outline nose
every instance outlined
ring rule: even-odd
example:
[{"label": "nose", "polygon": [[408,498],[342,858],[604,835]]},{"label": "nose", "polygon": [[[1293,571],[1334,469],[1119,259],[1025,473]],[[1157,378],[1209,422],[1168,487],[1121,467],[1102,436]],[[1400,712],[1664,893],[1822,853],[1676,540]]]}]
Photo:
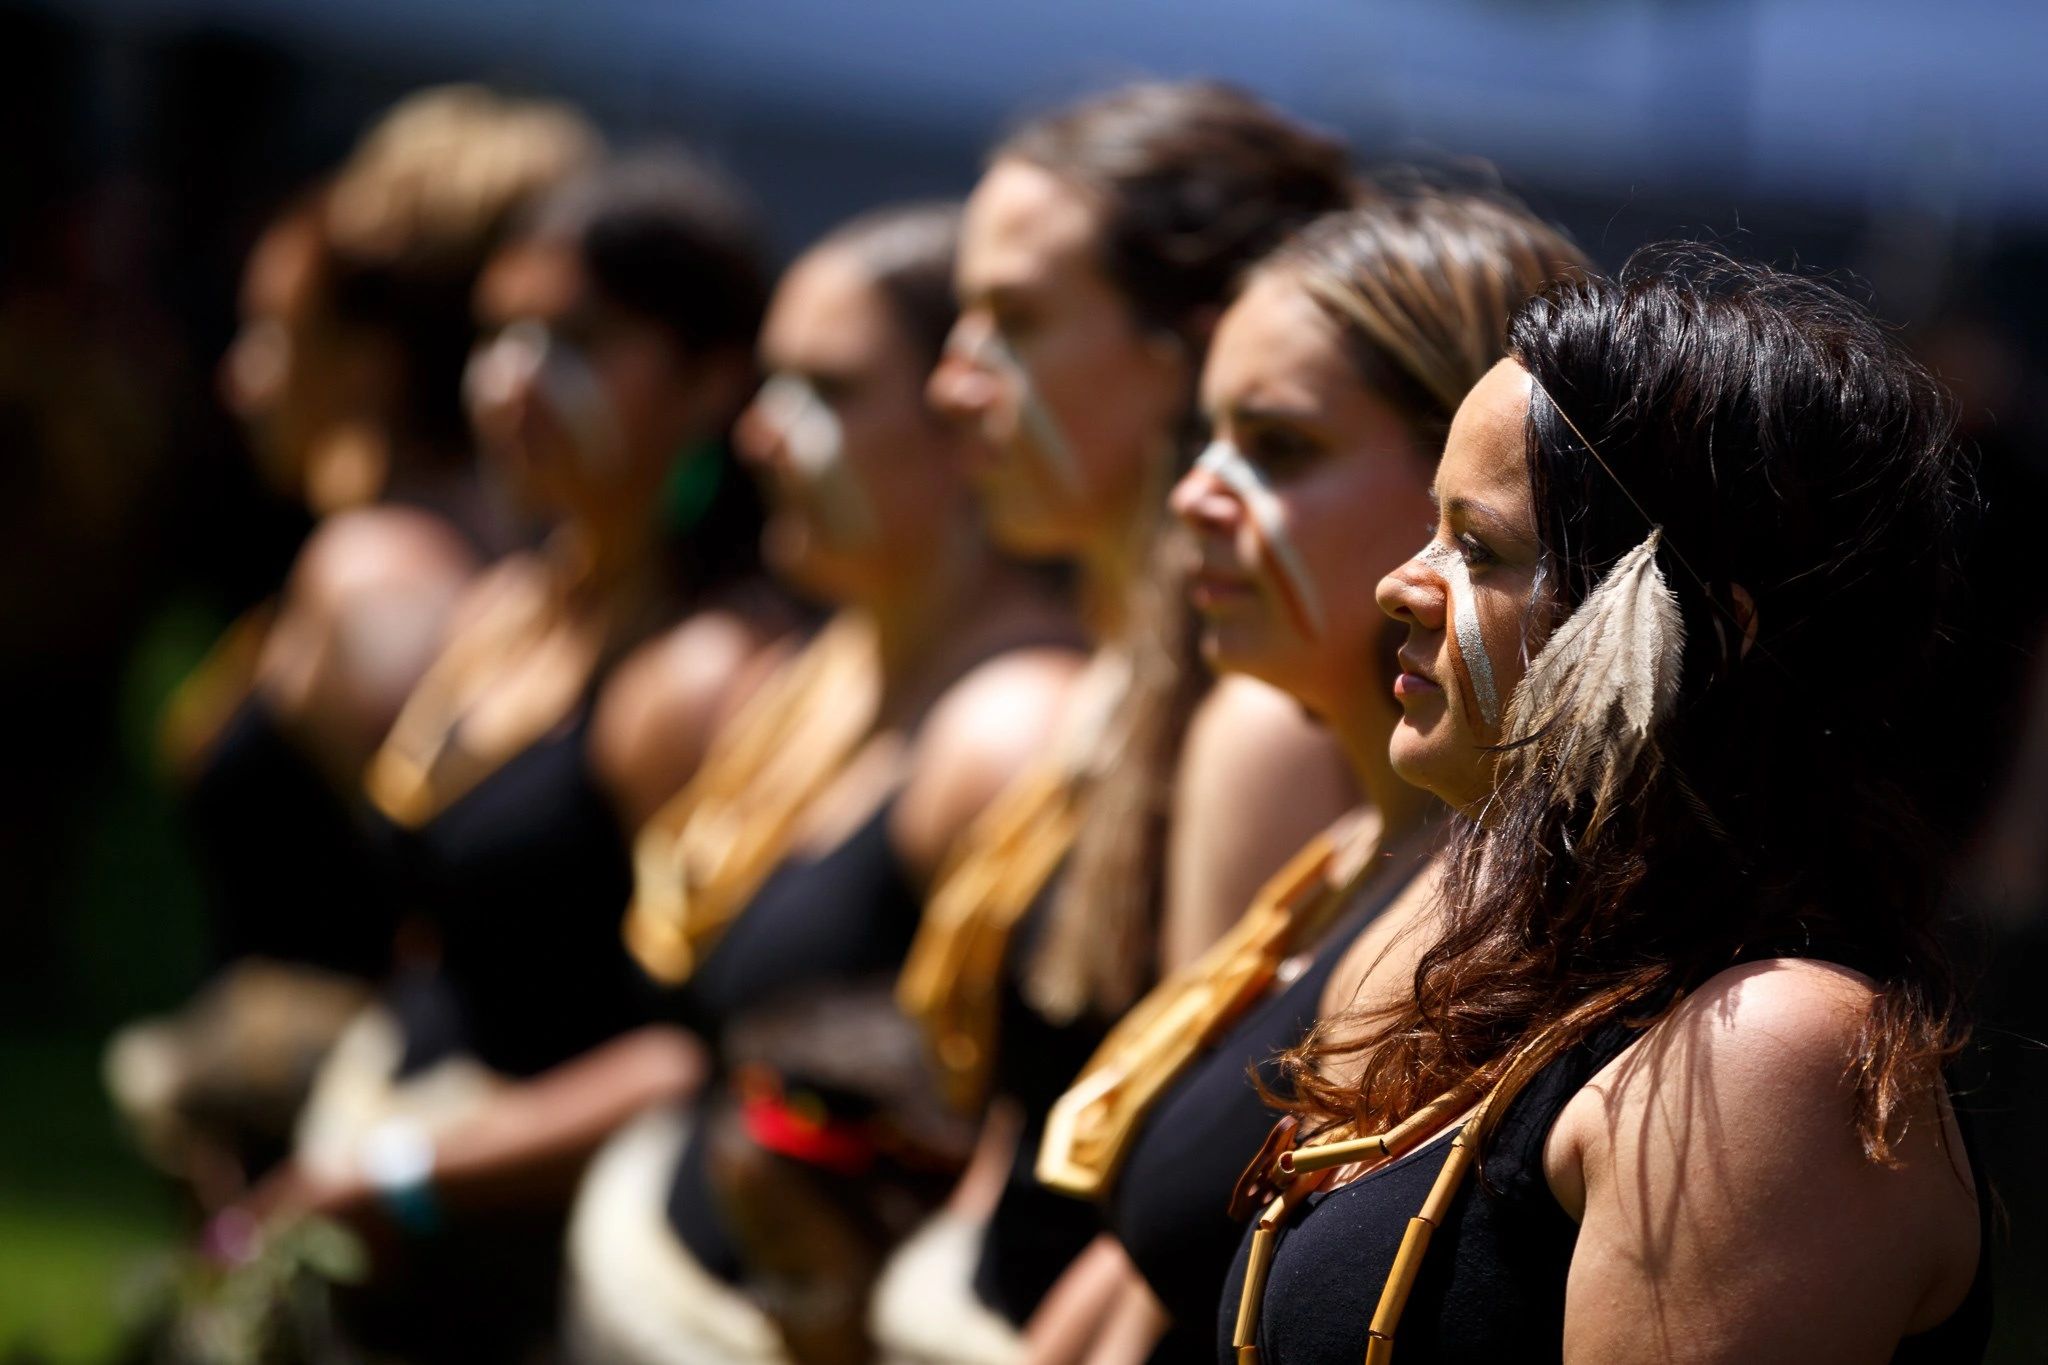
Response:
[{"label": "nose", "polygon": [[274,407],[283,390],[289,358],[289,340],[281,325],[269,319],[245,322],[222,357],[217,372],[218,387],[224,403],[233,414],[245,421],[257,419]]},{"label": "nose", "polygon": [[939,360],[927,382],[926,401],[941,414],[955,419],[980,420],[995,406],[1000,396],[1000,380],[979,358],[979,351],[988,325],[985,321],[962,315],[949,334]]},{"label": "nose", "polygon": [[1378,606],[1389,617],[1424,631],[1442,631],[1446,625],[1447,588],[1441,577],[1418,554],[1384,576],[1377,585],[1375,595]]},{"label": "nose", "polygon": [[1168,503],[1172,514],[1197,533],[1227,536],[1235,532],[1243,510],[1237,495],[1221,480],[1208,470],[1195,467],[1182,476],[1169,495]]},{"label": "nose", "polygon": [[743,462],[764,471],[776,470],[787,463],[786,423],[778,420],[768,409],[774,405],[763,400],[773,398],[765,385],[746,406],[734,426],[734,449]]}]

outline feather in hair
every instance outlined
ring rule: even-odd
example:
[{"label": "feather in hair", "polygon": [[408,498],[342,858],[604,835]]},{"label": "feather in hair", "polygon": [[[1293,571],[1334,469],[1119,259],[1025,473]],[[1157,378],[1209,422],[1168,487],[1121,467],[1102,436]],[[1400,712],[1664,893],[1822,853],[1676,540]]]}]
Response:
[{"label": "feather in hair", "polygon": [[1553,801],[1571,802],[1590,792],[1595,800],[1591,827],[1597,827],[1677,698],[1685,631],[1677,599],[1656,562],[1662,527],[1653,527],[1647,538],[1619,560],[1540,650],[1511,697],[1505,731],[1513,744],[1507,760],[1513,773],[1547,784]]}]

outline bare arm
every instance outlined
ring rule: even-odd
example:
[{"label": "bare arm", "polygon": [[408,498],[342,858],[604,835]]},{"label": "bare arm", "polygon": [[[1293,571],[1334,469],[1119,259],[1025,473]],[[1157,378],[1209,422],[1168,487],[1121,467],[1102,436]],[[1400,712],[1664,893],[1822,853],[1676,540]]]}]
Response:
[{"label": "bare arm", "polygon": [[1168,971],[1196,957],[1242,915],[1261,886],[1313,836],[1358,802],[1355,786],[1336,741],[1292,699],[1265,684],[1242,676],[1221,679],[1203,700],[1191,724],[1178,769],[1167,852],[1166,907],[1162,930],[1163,965]]},{"label": "bare arm", "polygon": [[1061,1276],[1024,1327],[1025,1365],[1072,1365],[1093,1360],[1115,1318],[1121,1303],[1134,1284],[1141,1292],[1145,1288],[1119,1241],[1105,1232],[1090,1243]]},{"label": "bare arm", "polygon": [[[534,1079],[505,1088],[490,1099],[480,1113],[435,1142],[431,1179],[436,1203],[456,1209],[560,1200],[571,1190],[588,1159],[609,1135],[648,1107],[694,1094],[702,1085],[707,1067],[701,1043],[673,1026],[648,1026],[610,1041]],[[244,1202],[243,1209],[257,1218],[298,1209],[354,1219],[376,1207],[377,1191],[358,1173],[329,1182],[292,1163],[261,1183]]]},{"label": "bare arm", "polygon": [[1922,1096],[1891,1168],[1865,1158],[1855,1132],[1845,1068],[1871,994],[1868,984],[1845,968],[1778,960],[1722,972],[1569,1103],[1552,1134],[1544,1159],[1552,1187],[1568,1211],[1584,1211],[1568,1282],[1564,1351],[1568,1362],[1885,1361],[1903,1335],[1936,1325],[1959,1305],[1976,1266],[1977,1216],[1965,1158],[1938,1094]]}]

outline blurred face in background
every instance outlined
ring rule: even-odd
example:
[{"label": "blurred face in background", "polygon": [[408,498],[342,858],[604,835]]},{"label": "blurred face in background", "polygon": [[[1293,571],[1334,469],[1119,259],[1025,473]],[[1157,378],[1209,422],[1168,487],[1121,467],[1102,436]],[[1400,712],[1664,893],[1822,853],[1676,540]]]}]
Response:
[{"label": "blurred face in background", "polygon": [[763,484],[771,508],[764,534],[764,556],[775,571],[803,591],[834,601],[870,600],[903,591],[931,572],[937,554],[955,548],[972,532],[973,514],[962,467],[963,434],[925,403],[926,357],[912,342],[892,305],[852,250],[826,247],[800,258],[779,283],[764,322],[758,360],[767,379],[737,425],[738,450]]},{"label": "blurred face in background", "polygon": [[1325,718],[1355,709],[1362,701],[1391,713],[1392,655],[1398,636],[1374,600],[1378,580],[1403,560],[1434,517],[1428,497],[1431,465],[1402,416],[1365,383],[1337,323],[1283,270],[1260,271],[1220,321],[1204,370],[1201,401],[1212,431],[1211,446],[1172,492],[1171,507],[1193,533],[1198,558],[1189,589],[1201,618],[1203,652],[1216,668],[1253,675],[1290,693]]},{"label": "blurred face in background", "polygon": [[239,301],[240,327],[219,365],[218,381],[224,405],[246,428],[265,483],[290,496],[304,498],[308,455],[324,430],[341,419],[340,396],[332,368],[337,341],[321,317],[320,279],[321,241],[316,216],[308,211],[288,215],[271,224],[257,241],[245,268]]},{"label": "blurred face in background", "polygon": [[1188,383],[1184,351],[1175,338],[1143,330],[1101,262],[1102,209],[1084,190],[1026,161],[1004,158],[986,174],[966,204],[956,274],[961,315],[931,385],[931,400],[944,411],[972,421],[985,439],[987,455],[977,472],[993,533],[1007,548],[1033,556],[1081,555],[1115,540],[1159,489],[1150,483],[1166,466]]},{"label": "blurred face in background", "polygon": [[668,469],[687,441],[701,430],[709,400],[703,367],[667,328],[616,304],[592,287],[573,242],[541,239],[509,246],[488,265],[478,286],[479,339],[465,379],[465,397],[482,454],[529,512],[601,522],[646,516],[656,503]]}]

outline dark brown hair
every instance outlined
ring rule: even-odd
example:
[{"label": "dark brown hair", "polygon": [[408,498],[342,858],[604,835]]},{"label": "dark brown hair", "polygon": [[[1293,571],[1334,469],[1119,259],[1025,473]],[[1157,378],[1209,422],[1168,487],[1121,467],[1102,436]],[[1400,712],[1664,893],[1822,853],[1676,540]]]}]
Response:
[{"label": "dark brown hair", "polygon": [[[1100,261],[1140,327],[1176,336],[1188,352],[1191,388],[1171,475],[1192,453],[1194,379],[1214,321],[1239,275],[1292,231],[1351,200],[1352,184],[1345,149],[1243,92],[1212,82],[1138,84],[1055,112],[1025,126],[997,147],[991,160],[1024,160],[1084,189],[1101,208]],[[1129,606],[1133,677],[1110,733],[1118,760],[1088,794],[1088,813],[1059,889],[1057,911],[1030,968],[1026,988],[1035,1005],[1056,1019],[1088,1011],[1112,1018],[1133,1002],[1152,980],[1171,775],[1195,704],[1208,684],[1169,529],[1161,529]]]},{"label": "dark brown hair", "polygon": [[[1678,700],[1609,816],[1594,824],[1588,799],[1560,806],[1534,781],[1508,779],[1494,793],[1488,825],[1458,820],[1451,836],[1443,898],[1444,931],[1416,968],[1413,1000],[1376,1017],[1333,1021],[1287,1059],[1295,1107],[1312,1118],[1382,1125],[1465,1083],[1491,1084],[1518,1052],[1533,1066],[1614,1020],[1648,1021],[1715,974],[1745,960],[1789,954],[1841,962],[1878,983],[1852,1066],[1859,1134],[1871,1159],[1890,1160],[1905,1105],[1965,1037],[1957,997],[1933,928],[1940,863],[1914,807],[1911,748],[1893,726],[1913,710],[1954,580],[1957,526],[1975,499],[1945,394],[1865,311],[1827,286],[1691,246],[1640,253],[1616,280],[1584,279],[1540,296],[1515,318],[1509,353],[1534,376],[1526,454],[1544,561],[1531,632],[1538,642],[1655,523],[1665,528],[1663,559],[1687,626]],[[1754,602],[1755,640],[1745,652],[1735,588]],[[1363,1079],[1346,1085],[1328,1079],[1338,1057]]]},{"label": "dark brown hair", "polygon": [[849,253],[885,298],[926,373],[937,364],[958,312],[953,276],[962,212],[958,202],[940,201],[885,206],[861,214],[829,232],[811,250],[842,250]]}]

